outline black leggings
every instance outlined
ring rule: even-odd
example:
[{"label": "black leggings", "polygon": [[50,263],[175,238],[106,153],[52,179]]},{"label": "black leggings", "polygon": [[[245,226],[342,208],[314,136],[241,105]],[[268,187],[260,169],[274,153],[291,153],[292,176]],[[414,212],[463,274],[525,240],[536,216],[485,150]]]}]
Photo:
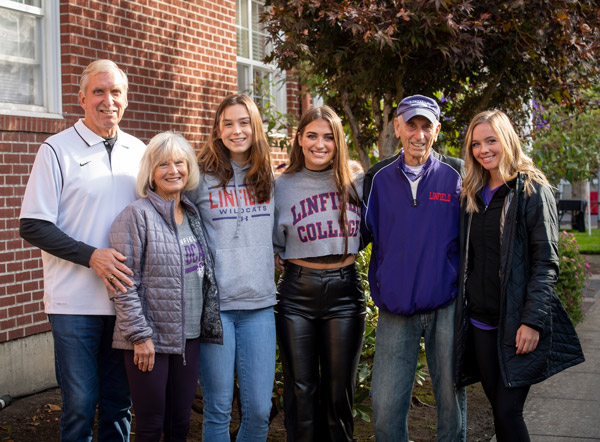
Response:
[{"label": "black leggings", "polygon": [[186,441],[189,430],[191,409],[194,399],[197,385],[200,345],[200,338],[186,340],[185,353],[185,360],[181,354],[173,354],[155,353],[155,366],[151,372],[142,372],[133,363],[134,351],[124,351],[125,364],[136,418],[135,442],[160,441],[164,432],[164,441]]},{"label": "black leggings", "polygon": [[365,303],[359,276],[354,265],[347,266],[331,270],[314,270],[288,263],[278,286],[278,303],[276,307],[276,321],[278,342],[284,377],[284,397],[285,423],[288,442],[339,441],[353,441],[353,423],[352,412],[356,374],[362,346],[363,334],[365,327]]},{"label": "black leggings", "polygon": [[510,388],[505,387],[500,370],[497,347],[497,330],[482,330],[472,326],[471,328],[477,362],[484,391],[493,409],[495,431],[498,442],[530,442],[529,434],[523,418],[523,407],[529,391],[529,386]]}]

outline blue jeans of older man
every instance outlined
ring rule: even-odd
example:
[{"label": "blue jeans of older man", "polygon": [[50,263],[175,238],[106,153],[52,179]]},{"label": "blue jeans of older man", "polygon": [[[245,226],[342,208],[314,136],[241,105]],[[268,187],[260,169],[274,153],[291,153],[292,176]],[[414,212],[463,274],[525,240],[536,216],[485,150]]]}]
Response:
[{"label": "blue jeans of older man", "polygon": [[380,309],[376,338],[376,344],[371,392],[375,424],[375,435],[377,442],[408,442],[408,417],[420,346],[421,337],[424,337],[427,362],[435,396],[438,416],[437,441],[456,442],[466,440],[466,395],[464,389],[455,390],[453,373],[454,337],[454,316],[456,300],[448,306],[426,313],[409,316],[396,315]]},{"label": "blue jeans of older man", "polygon": [[55,368],[57,381],[61,391],[63,405],[60,425],[61,441],[92,441],[95,413],[98,406],[98,441],[128,441],[131,421],[129,388],[123,358],[123,352],[112,348],[112,339],[115,320],[115,316],[48,314],[54,340]]}]

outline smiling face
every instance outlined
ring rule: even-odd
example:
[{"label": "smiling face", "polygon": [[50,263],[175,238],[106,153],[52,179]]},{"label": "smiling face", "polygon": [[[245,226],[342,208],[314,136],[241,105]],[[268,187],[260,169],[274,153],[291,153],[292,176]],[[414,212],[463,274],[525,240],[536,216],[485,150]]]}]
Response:
[{"label": "smiling face", "polygon": [[332,129],[328,121],[320,119],[313,121],[306,126],[301,134],[298,134],[298,143],[302,150],[305,161],[305,167],[310,170],[323,170],[330,166],[336,153],[336,145]]},{"label": "smiling face", "polygon": [[124,79],[118,71],[108,71],[89,76],[89,81],[85,91],[80,91],[79,96],[80,104],[85,111],[84,124],[91,130],[98,135],[104,138],[110,138],[116,135],[118,125],[128,104],[127,99],[127,89]]},{"label": "smiling face", "polygon": [[158,164],[155,168],[153,174],[154,192],[166,200],[179,199],[182,191],[186,185],[188,177],[188,168],[186,159],[181,156],[176,158],[171,158]]},{"label": "smiling face", "polygon": [[471,146],[470,146],[473,157],[481,166],[490,172],[491,180],[491,185],[495,184],[498,180],[502,181],[499,176],[499,167],[503,154],[503,149],[496,133],[490,124],[486,122],[482,122],[473,128]]},{"label": "smiling face", "polygon": [[249,114],[245,106],[241,104],[235,104],[224,109],[219,125],[218,134],[224,145],[229,150],[231,159],[238,163],[243,163],[248,159],[253,140],[253,133]]},{"label": "smiling face", "polygon": [[427,161],[433,144],[437,139],[441,126],[439,122],[433,123],[428,119],[422,116],[415,116],[406,122],[404,122],[402,115],[394,119],[395,136],[401,140],[401,144],[404,150],[404,161],[407,165],[416,166],[423,164]]}]

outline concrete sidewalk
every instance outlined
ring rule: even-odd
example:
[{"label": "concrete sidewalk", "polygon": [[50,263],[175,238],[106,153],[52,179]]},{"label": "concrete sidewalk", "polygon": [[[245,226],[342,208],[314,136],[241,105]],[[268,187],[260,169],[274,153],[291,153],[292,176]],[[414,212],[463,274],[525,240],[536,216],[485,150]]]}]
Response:
[{"label": "concrete sidewalk", "polygon": [[[533,442],[600,441],[600,301],[600,276],[594,275],[589,279],[585,303],[586,313],[585,320],[576,327],[585,355],[585,362],[564,371],[531,388],[524,410],[525,420]],[[494,436],[491,441],[497,441]]]}]

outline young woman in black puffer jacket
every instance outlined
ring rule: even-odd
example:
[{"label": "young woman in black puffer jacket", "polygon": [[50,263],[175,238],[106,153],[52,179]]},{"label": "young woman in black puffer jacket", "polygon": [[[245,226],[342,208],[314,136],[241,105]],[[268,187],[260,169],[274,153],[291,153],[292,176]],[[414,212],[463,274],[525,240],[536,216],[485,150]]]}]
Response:
[{"label": "young woman in black puffer jacket", "polygon": [[480,112],[471,122],[465,138],[465,159],[466,173],[461,196],[463,218],[461,234],[463,277],[460,281],[456,318],[456,384],[461,387],[480,380],[493,409],[497,441],[530,441],[523,417],[523,408],[530,386],[585,360],[573,325],[553,290],[558,274],[558,233],[556,204],[549,182],[523,151],[518,137],[508,117],[499,110]]}]

